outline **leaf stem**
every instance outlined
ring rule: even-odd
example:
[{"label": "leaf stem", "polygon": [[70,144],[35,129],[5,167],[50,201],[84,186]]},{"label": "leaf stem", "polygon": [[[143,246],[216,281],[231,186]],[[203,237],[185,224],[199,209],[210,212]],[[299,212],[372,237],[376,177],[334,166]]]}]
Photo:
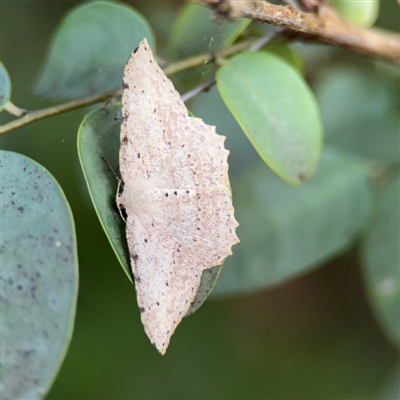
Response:
[{"label": "leaf stem", "polygon": [[3,106],[3,110],[14,116],[19,118],[27,114],[28,111],[24,109],[22,109],[18,107],[10,101],[6,101],[8,102]]}]

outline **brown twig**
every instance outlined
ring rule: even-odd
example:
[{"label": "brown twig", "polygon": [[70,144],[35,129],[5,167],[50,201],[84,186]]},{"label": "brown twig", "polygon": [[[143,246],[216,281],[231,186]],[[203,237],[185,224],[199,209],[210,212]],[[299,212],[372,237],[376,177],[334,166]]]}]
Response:
[{"label": "brown twig", "polygon": [[400,65],[400,35],[376,29],[364,29],[350,24],[341,19],[332,9],[327,6],[320,7],[318,14],[303,12],[289,5],[285,6],[275,5],[266,1],[252,0],[197,0],[198,3],[215,9],[218,15],[224,15],[232,19],[242,17],[272,24],[297,32],[313,36],[317,39],[340,47],[344,47],[377,58],[385,59]]}]

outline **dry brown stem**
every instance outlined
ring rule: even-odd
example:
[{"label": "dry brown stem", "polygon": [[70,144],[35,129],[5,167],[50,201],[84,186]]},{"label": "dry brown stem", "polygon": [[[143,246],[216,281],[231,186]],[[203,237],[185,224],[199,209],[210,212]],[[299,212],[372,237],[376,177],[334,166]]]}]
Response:
[{"label": "dry brown stem", "polygon": [[385,59],[400,65],[400,35],[376,29],[364,29],[350,24],[341,19],[329,6],[322,6],[317,14],[303,12],[289,5],[285,6],[275,5],[266,1],[250,0],[197,0],[198,3],[215,9],[216,13],[234,19],[241,17],[276,25],[292,31],[310,35],[321,41],[337,46],[347,48],[377,58]]}]

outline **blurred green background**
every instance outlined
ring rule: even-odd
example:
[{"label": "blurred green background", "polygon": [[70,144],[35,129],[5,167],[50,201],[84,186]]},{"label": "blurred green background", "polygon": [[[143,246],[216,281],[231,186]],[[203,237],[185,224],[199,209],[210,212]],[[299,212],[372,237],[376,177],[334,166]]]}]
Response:
[{"label": "blurred green background", "polygon": [[[306,275],[280,287],[238,297],[210,299],[191,317],[183,321],[174,335],[166,355],[162,358],[148,341],[141,325],[133,287],[126,278],[100,226],[89,198],[77,156],[76,135],[80,122],[89,109],[84,109],[42,121],[9,133],[0,139],[2,149],[20,152],[36,160],[53,174],[64,190],[72,208],[76,224],[80,265],[80,287],[75,331],[67,356],[48,399],[213,399],[217,398],[268,399],[398,399],[398,394],[389,392],[398,371],[398,354],[380,329],[367,302],[357,258],[353,250]],[[32,89],[54,30],[64,14],[80,1],[1,1],[1,58],[10,73],[13,85],[12,100],[18,106],[29,109],[39,109],[55,103],[35,98]],[[181,1],[130,1],[151,23],[156,34],[159,55],[167,57],[165,46],[168,33]],[[383,1],[378,25],[390,29],[399,29],[399,7],[395,1]],[[327,62],[326,47],[304,50],[304,57],[322,65]],[[320,70],[308,72],[310,81],[317,80]],[[12,119],[4,113],[0,115],[2,124]],[[249,150],[249,159],[255,155]]]}]

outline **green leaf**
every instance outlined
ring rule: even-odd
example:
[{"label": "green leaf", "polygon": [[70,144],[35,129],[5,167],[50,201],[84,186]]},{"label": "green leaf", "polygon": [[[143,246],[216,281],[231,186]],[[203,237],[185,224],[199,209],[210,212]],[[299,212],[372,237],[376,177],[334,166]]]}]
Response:
[{"label": "green leaf", "polygon": [[0,111],[2,111],[5,104],[10,100],[11,94],[11,81],[8,73],[3,63],[1,61],[0,63]]},{"label": "green leaf", "polygon": [[[121,115],[121,106],[118,102],[93,111],[87,115],[81,124],[78,134],[78,152],[81,165],[93,204],[101,224],[119,261],[127,276],[132,281],[129,252],[127,246],[125,230],[125,224],[115,206],[115,198],[118,186],[117,180],[102,157],[107,160],[118,175]],[[187,314],[192,315],[207,298],[215,284],[222,266],[218,266],[204,271],[202,277],[202,281],[195,298]]]},{"label": "green leaf", "polygon": [[[204,7],[194,3],[186,3],[180,10],[172,27],[168,45],[169,51],[169,55],[172,60],[177,60],[196,55],[200,53],[207,53],[211,54],[223,48],[231,46],[242,32],[244,31],[251,21],[247,19],[240,19],[234,22],[229,22],[222,24],[214,22],[213,17],[213,12],[210,8]],[[206,64],[189,71],[184,71],[176,75],[176,78],[186,85],[193,84],[197,84],[206,79],[214,68],[214,64]]]},{"label": "green leaf", "polygon": [[72,334],[76,307],[78,284],[78,266],[75,231],[72,214],[64,194],[54,179],[43,167],[26,157],[16,153],[0,151],[2,220],[0,261],[1,269],[1,352],[2,394],[4,399],[40,399],[45,396],[55,378],[65,356]]},{"label": "green leaf", "polygon": [[379,0],[350,0],[352,1],[344,0],[328,0],[328,3],[335,9],[339,16],[340,16],[347,21],[355,25],[366,28],[373,26],[377,19],[379,14],[379,7],[380,5]]},{"label": "green leaf", "polygon": [[129,259],[129,252],[127,246],[125,232],[125,225],[115,205],[115,199],[118,187],[118,181],[104,159],[109,163],[119,177],[119,149],[120,141],[121,109],[120,103],[115,103],[102,108],[94,110],[86,116],[79,127],[78,136],[78,153],[82,169],[93,204],[99,219],[117,257],[127,276],[132,281]]},{"label": "green leaf", "polygon": [[311,177],[315,170],[319,159],[322,140],[322,129],[317,105],[311,92],[298,72],[278,57],[271,54],[247,52],[237,55],[224,64],[217,74],[217,86],[223,100],[264,162],[283,179],[294,185],[298,185]]},{"label": "green leaf", "polygon": [[152,30],[145,19],[136,11],[128,5],[116,2],[95,1],[81,5],[72,10],[62,21],[51,43],[47,58],[36,86],[36,94],[52,98],[76,98],[116,89],[122,85],[123,69],[131,53],[143,38],[147,38],[154,52],[155,46]]},{"label": "green leaf", "polygon": [[240,19],[234,22],[228,22],[223,24],[219,24],[213,21],[213,10],[194,3],[186,3],[180,10],[172,27],[169,42],[170,53],[172,57],[180,59],[204,52],[212,53],[222,48],[229,47],[233,43],[249,24],[252,21],[248,19]]},{"label": "green leaf", "polygon": [[386,380],[380,389],[375,397],[378,400],[395,400],[400,398],[400,369],[398,364],[391,372],[386,379]]},{"label": "green leaf", "polygon": [[384,80],[375,74],[358,69],[340,67],[328,69],[324,74],[316,86],[316,96],[320,105],[321,112],[326,134],[326,141],[347,151],[369,158],[387,163],[391,163],[400,160],[400,149],[399,145],[400,137],[400,115],[397,108],[398,88],[399,81],[395,79]]},{"label": "green leaf", "polygon": [[363,260],[363,273],[365,278],[368,296],[370,302],[379,322],[389,337],[398,345],[400,344],[400,207],[400,176],[397,176],[396,180],[387,188],[383,194],[377,211],[374,217],[371,228],[363,244],[362,250]]},{"label": "green leaf", "polygon": [[277,39],[273,40],[263,47],[263,51],[264,50],[275,55],[279,57],[285,61],[293,67],[302,75],[304,71],[304,62],[296,52],[282,39]]},{"label": "green leaf", "polygon": [[230,152],[228,159],[229,167],[229,177],[232,184],[235,180],[258,156],[254,148],[250,143],[240,127],[227,108],[220,95],[216,87],[212,87],[210,91],[201,93],[192,100],[189,107],[194,115],[203,119],[208,124],[216,126],[216,130],[218,134],[226,136],[225,146]]},{"label": "green leaf", "polygon": [[236,294],[242,292],[251,292],[286,282],[316,267],[329,258],[349,247],[369,216],[372,199],[368,176],[369,166],[332,149],[327,148],[322,154],[321,163],[315,177],[299,188],[292,187],[277,177],[260,162],[253,168],[247,170],[233,186],[233,197],[236,217],[240,224],[237,230],[241,242],[233,248],[233,256],[227,259],[215,289],[216,294]]},{"label": "green leaf", "polygon": [[211,293],[216,283],[222,269],[224,263],[223,261],[222,265],[210,268],[203,271],[199,288],[198,289],[195,298],[192,303],[185,317],[187,317],[193,314],[204,302]]}]

